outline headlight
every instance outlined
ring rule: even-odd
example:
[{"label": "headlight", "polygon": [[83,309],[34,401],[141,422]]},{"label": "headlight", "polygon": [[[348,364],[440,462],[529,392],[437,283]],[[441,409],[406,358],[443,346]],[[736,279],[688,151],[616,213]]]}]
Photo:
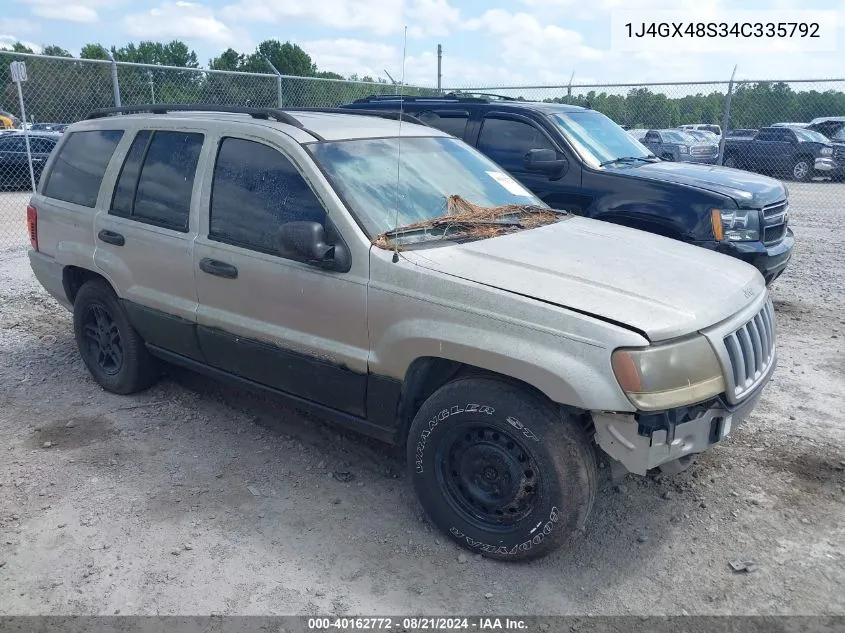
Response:
[{"label": "headlight", "polygon": [[825,147],[820,150],[820,155],[824,156],[828,156],[833,154],[833,149],[829,147]]},{"label": "headlight", "polygon": [[760,222],[758,210],[713,209],[711,216],[714,236],[719,241],[726,239],[730,241],[756,241],[760,239]]},{"label": "headlight", "polygon": [[691,149],[687,146],[680,146],[679,149],[681,154],[689,154],[690,150]]},{"label": "headlight", "polygon": [[696,336],[679,342],[643,348],[616,349],[612,355],[612,365],[614,373],[621,387],[631,401],[638,409],[647,411],[671,408],[699,402],[724,392],[726,388],[721,366],[711,345],[704,336]]}]

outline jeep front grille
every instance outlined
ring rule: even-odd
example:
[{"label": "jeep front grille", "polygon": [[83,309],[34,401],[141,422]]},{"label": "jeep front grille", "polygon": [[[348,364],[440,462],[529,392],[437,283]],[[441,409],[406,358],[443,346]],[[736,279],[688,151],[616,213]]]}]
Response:
[{"label": "jeep front grille", "polygon": [[732,386],[734,398],[739,399],[752,390],[766,374],[775,357],[775,322],[773,306],[771,300],[767,300],[762,309],[744,325],[724,338],[732,370]]}]

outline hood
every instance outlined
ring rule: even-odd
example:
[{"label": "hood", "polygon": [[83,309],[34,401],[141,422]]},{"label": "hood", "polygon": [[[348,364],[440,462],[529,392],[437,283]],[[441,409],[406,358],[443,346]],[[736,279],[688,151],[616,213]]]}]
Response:
[{"label": "hood", "polygon": [[644,333],[653,342],[685,335],[713,325],[731,316],[766,292],[763,278],[755,268],[737,259],[677,241],[613,224],[579,217],[570,217],[557,223],[508,235],[438,248],[405,251],[405,257],[419,266],[598,317]]},{"label": "hood", "polygon": [[727,196],[735,201],[739,208],[760,208],[786,200],[786,192],[783,185],[779,180],[751,172],[714,165],[702,165],[682,162],[660,161],[631,167],[623,171],[626,176],[650,180],[654,180],[704,189]]}]

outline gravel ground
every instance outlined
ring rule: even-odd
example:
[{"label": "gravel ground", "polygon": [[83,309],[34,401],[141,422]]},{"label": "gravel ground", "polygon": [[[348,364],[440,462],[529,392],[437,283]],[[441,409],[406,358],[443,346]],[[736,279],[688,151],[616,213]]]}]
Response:
[{"label": "gravel ground", "polygon": [[[845,614],[845,360],[845,251],[842,247],[844,184],[790,184],[797,245],[793,261],[775,288],[780,360],[777,372],[750,420],[689,470],[673,479],[628,477],[617,487],[605,477],[587,533],[570,548],[529,564],[505,564],[466,555],[424,520],[405,482],[403,463],[391,449],[326,425],[280,403],[175,369],[153,389],[133,397],[110,396],[93,383],[78,357],[72,337],[70,317],[33,280],[22,245],[0,252],[0,614],[314,614],[318,613],[655,614]],[[756,563],[753,573],[733,573],[728,562],[736,559]],[[333,474],[349,472],[353,480],[341,481]]]}]

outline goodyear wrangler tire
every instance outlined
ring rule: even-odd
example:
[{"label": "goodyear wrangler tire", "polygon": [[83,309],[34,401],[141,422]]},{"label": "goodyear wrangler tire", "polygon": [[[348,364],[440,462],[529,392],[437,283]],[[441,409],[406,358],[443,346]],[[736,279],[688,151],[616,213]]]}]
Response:
[{"label": "goodyear wrangler tire", "polygon": [[591,443],[576,419],[569,418],[550,402],[515,384],[493,378],[470,377],[456,380],[443,386],[427,399],[416,415],[410,429],[407,450],[409,476],[421,505],[433,523],[464,547],[488,557],[505,560],[526,560],[540,557],[559,547],[584,527],[592,506],[597,486],[595,456]]}]

